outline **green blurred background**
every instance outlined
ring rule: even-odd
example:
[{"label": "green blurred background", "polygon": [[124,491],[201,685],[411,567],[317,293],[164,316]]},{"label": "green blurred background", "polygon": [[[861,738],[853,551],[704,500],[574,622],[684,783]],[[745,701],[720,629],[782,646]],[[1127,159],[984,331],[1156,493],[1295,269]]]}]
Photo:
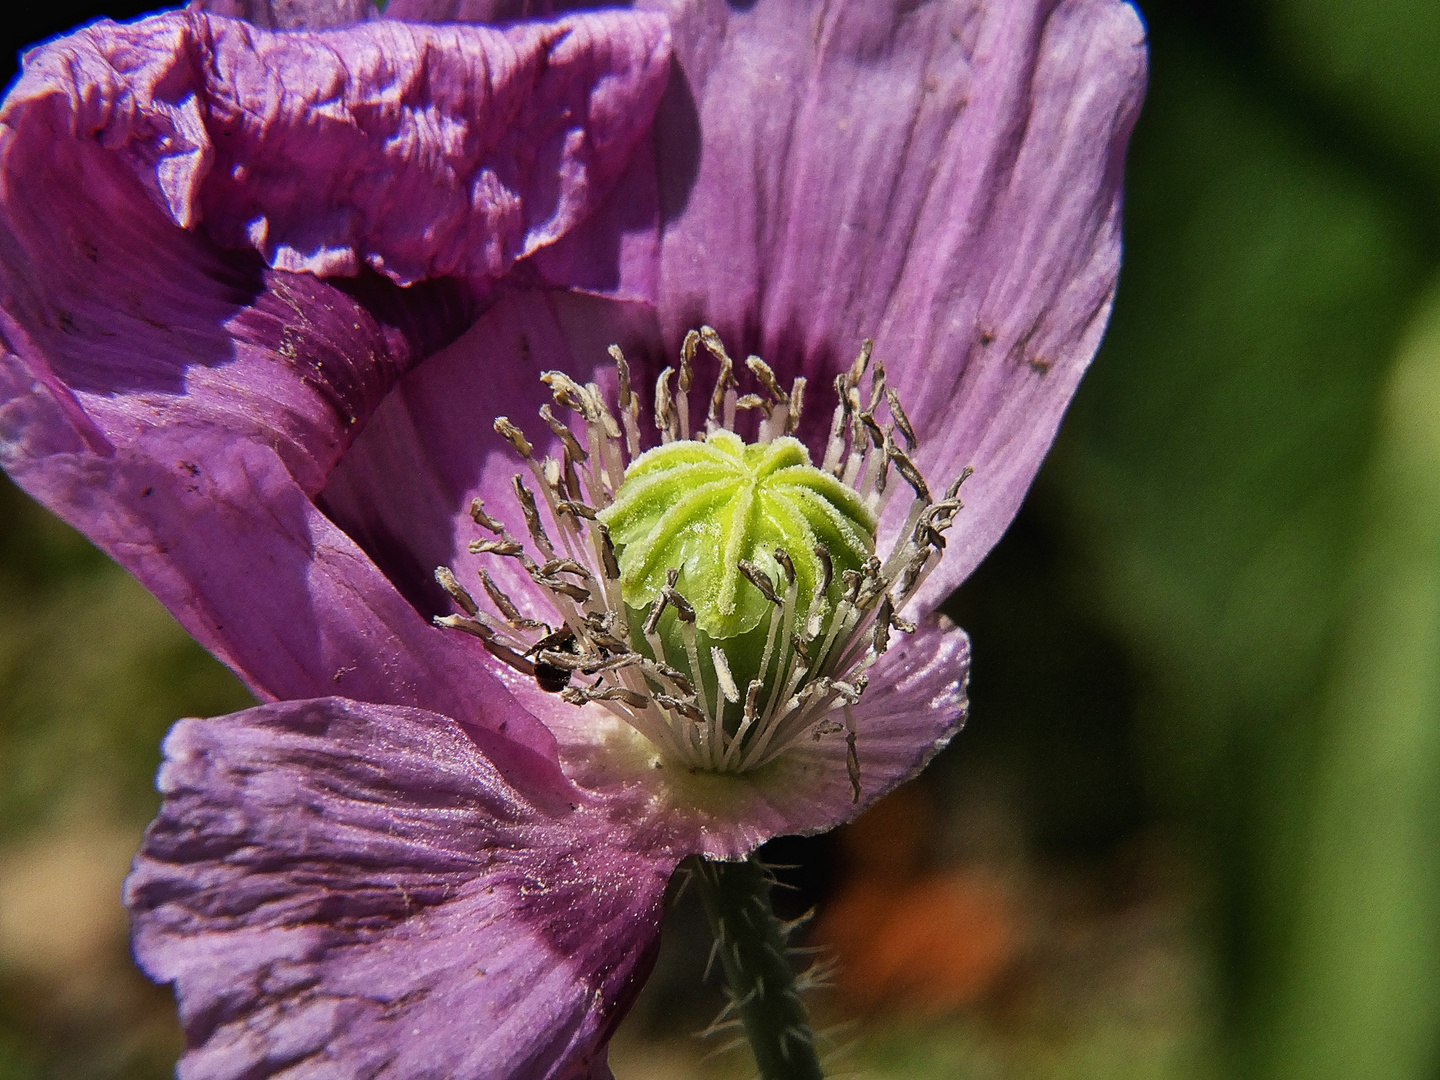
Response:
[{"label": "green blurred background", "polygon": [[[833,991],[816,1000],[822,1020],[839,1023],[836,1069],[877,1077],[1440,1079],[1440,217],[1440,4],[1433,0],[1158,0],[1143,6],[1152,34],[1152,86],[1130,157],[1124,274],[1111,331],[1017,524],[952,605],[976,641],[971,724],[927,775],[835,838],[773,848],[797,889],[782,904],[821,907],[810,934],[843,963]],[[118,882],[156,799],[150,786],[161,736],[174,717],[242,708],[247,695],[128,577],[7,484],[0,505],[0,1080],[164,1077],[178,1045],[167,997],[128,967]],[[615,1045],[619,1078],[746,1075],[745,1057],[696,1038],[716,991],[694,991],[705,943],[688,900],[675,905],[657,975]],[[51,4],[37,12],[56,32],[95,13],[94,6]]]}]

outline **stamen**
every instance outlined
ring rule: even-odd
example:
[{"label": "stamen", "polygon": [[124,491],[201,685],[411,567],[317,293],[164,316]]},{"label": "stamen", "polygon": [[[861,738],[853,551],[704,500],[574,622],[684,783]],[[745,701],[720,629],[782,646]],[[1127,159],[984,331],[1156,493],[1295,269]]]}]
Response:
[{"label": "stamen", "polygon": [[611,345],[608,350],[617,367],[617,403],[625,429],[627,454],[632,459],[640,454],[640,437],[638,424],[640,411],[639,401],[632,391],[629,365],[618,345]]},{"label": "stamen", "polygon": [[821,468],[825,472],[840,476],[839,466],[844,449],[844,434],[848,408],[844,376],[837,376],[835,383],[838,398],[826,446],[826,451]]},{"label": "stamen", "polygon": [[482,586],[490,599],[510,626],[520,630],[541,628],[544,624],[524,616],[513,602],[497,585],[489,574],[482,567],[478,572]]},{"label": "stamen", "polygon": [[734,703],[739,701],[739,691],[733,679],[724,650],[717,646],[712,646],[711,652],[719,686],[724,698],[728,701]]},{"label": "stamen", "polygon": [[570,459],[577,464],[586,462],[589,455],[580,445],[567,425],[556,417],[548,404],[542,404],[539,410],[539,414],[553,433],[561,440]]},{"label": "stamen", "polygon": [[737,564],[740,573],[753,585],[757,588],[767,600],[776,605],[783,603],[776,592],[770,578],[754,564],[742,559]]},{"label": "stamen", "polygon": [[453,572],[449,567],[441,566],[436,569],[434,575],[436,581],[468,616],[474,616],[479,610],[478,606],[469,593],[460,585]]},{"label": "stamen", "polygon": [[548,558],[554,558],[555,551],[541,521],[534,495],[528,488],[520,475],[516,474],[512,479],[512,485],[524,516],[530,537]]},{"label": "stamen", "polygon": [[[468,509],[477,526],[491,535],[468,542],[470,553],[514,558],[555,612],[551,624],[526,616],[483,567],[477,575],[498,616],[483,611],[449,566],[437,568],[435,578],[460,613],[436,617],[435,624],[467,633],[498,659],[574,705],[596,705],[630,724],[665,755],[695,768],[726,772],[750,771],[812,741],[844,732],[852,798],[862,794],[853,707],[865,694],[869,668],[888,652],[894,632],[913,633],[916,625],[898,614],[937,565],[958,510],[967,468],[936,502],[912,456],[920,451],[916,433],[868,339],[836,382],[837,404],[819,471],[794,436],[802,415],[807,379],[797,375],[787,393],[766,361],[750,355],[743,366],[755,389],[742,394],[736,365],[713,327],[686,334],[678,368],[668,367],[657,378],[653,419],[662,445],[681,443],[667,460],[700,468],[681,491],[645,487],[668,465],[641,453],[640,408],[627,359],[617,346],[608,351],[616,366],[616,399],[555,370],[541,375],[554,400],[538,411],[558,449],[542,457],[517,425],[500,416],[494,427],[533,473],[538,492],[517,475],[512,483],[535,559],[476,498]],[[803,546],[758,548],[733,530],[717,553],[732,618],[744,598],[744,622],[716,622],[713,578],[686,562],[684,594],[679,565],[645,570],[664,579],[633,600],[626,559],[672,553],[635,526],[637,512],[683,525],[722,497],[737,522],[772,505],[749,480],[734,486],[724,463],[762,461],[779,476],[810,469],[806,497],[827,499],[837,519],[860,531],[818,541],[807,527]],[[886,481],[893,465],[915,494],[890,551],[873,552],[875,523],[895,486]],[[700,348],[717,364],[703,432],[691,436],[689,408]],[[740,410],[760,413],[754,451],[732,432]],[[638,458],[650,461],[639,487],[625,488]],[[583,418],[583,433],[556,412],[564,408]],[[876,414],[884,402],[891,424]]]},{"label": "stamen", "polygon": [[655,424],[661,435],[662,443],[677,441],[680,437],[675,415],[675,409],[671,394],[670,380],[675,368],[667,366],[657,378],[655,414]]},{"label": "stamen", "polygon": [[512,539],[508,538],[494,541],[482,540],[470,541],[467,546],[468,551],[473,554],[494,554],[509,557],[521,556],[524,552],[523,545]]},{"label": "stamen", "polygon": [[528,461],[532,454],[532,447],[523,434],[506,416],[500,416],[495,419],[493,427],[496,433],[507,439],[520,457]]},{"label": "stamen", "polygon": [[917,498],[928,504],[931,500],[930,491],[923,477],[904,451],[899,448],[892,439],[886,439],[885,452],[892,460],[904,479],[915,490]]},{"label": "stamen", "polygon": [[477,524],[496,534],[504,532],[504,526],[485,511],[483,500],[477,497],[472,500],[470,507],[470,515]]},{"label": "stamen", "polygon": [[712,327],[704,326],[699,333],[706,350],[721,364],[710,400],[707,415],[707,433],[712,434],[722,427],[733,430],[735,401],[729,394],[738,385],[733,374],[735,364],[726,351],[717,333]]},{"label": "stamen", "polygon": [[621,573],[617,557],[608,527],[602,523],[596,522],[593,527],[600,540],[599,544],[604,575],[607,580],[618,583]]},{"label": "stamen", "polygon": [[913,450],[917,447],[918,441],[908,416],[903,408],[897,392],[892,388],[886,387],[885,394],[888,407],[896,426],[900,431],[905,440],[908,449]]},{"label": "stamen", "polygon": [[681,359],[675,402],[679,425],[680,438],[685,441],[691,438],[688,394],[693,382],[693,361],[701,336],[692,330],[688,332],[682,344]]},{"label": "stamen", "polygon": [[883,361],[876,358],[872,370],[872,382],[870,400],[865,412],[872,414],[878,406],[884,394],[886,379],[886,369]]}]

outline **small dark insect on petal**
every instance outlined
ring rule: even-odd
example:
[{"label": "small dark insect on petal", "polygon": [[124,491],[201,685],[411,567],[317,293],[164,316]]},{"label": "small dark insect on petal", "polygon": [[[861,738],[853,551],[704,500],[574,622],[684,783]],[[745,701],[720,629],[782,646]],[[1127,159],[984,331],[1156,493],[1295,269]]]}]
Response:
[{"label": "small dark insect on petal", "polygon": [[536,683],[541,689],[549,693],[560,693],[569,686],[572,673],[568,670],[538,661],[534,666],[534,675]]}]

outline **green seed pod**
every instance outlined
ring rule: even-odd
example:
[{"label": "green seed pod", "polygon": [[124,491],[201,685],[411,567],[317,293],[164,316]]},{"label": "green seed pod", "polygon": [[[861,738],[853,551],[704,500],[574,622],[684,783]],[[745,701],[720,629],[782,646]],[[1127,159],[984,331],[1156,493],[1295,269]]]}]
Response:
[{"label": "green seed pod", "polygon": [[[744,571],[768,577],[781,604],[787,601],[793,571],[795,597],[789,631],[803,636],[807,622],[823,636],[840,595],[842,572],[859,569],[874,552],[876,521],[854,489],[812,465],[805,445],[791,436],[749,446],[728,430],[719,430],[705,441],[677,440],[652,449],[633,460],[612,505],[599,513],[618,549],[622,593],[635,633],[666,586],[671,569],[679,572],[674,588],[693,606],[699,658],[712,685],[711,645],[723,650],[734,682],[742,694],[751,680],[766,675],[759,670],[775,605]],[[688,652],[676,614],[669,610],[657,627],[669,656],[686,656]]]}]

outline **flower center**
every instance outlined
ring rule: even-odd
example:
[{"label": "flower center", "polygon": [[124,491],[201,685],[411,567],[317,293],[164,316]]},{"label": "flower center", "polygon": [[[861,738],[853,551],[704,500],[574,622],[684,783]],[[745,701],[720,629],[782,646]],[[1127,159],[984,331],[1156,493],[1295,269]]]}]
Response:
[{"label": "flower center", "polygon": [[[804,377],[784,391],[769,366],[753,355],[745,363],[762,392],[740,394],[734,366],[717,334],[707,327],[685,337],[679,373],[667,367],[656,384],[654,419],[661,445],[640,453],[640,407],[619,347],[609,350],[617,363],[619,423],[595,383],[583,387],[557,371],[543,375],[558,405],[579,415],[585,442],[546,405],[540,415],[560,443],[560,456],[537,459],[528,438],[505,417],[495,423],[527,465],[541,497],[517,474],[513,483],[529,535],[529,549],[475,502],[471,515],[492,537],[471,542],[470,551],[516,560],[549,603],[551,612],[527,616],[483,568],[478,575],[497,614],[484,612],[448,567],[435,575],[463,612],[434,620],[478,637],[491,653],[575,705],[596,704],[619,715],[673,760],[721,773],[755,770],[803,743],[845,733],[853,792],[859,790],[853,706],[864,692],[869,668],[886,652],[892,630],[914,631],[898,613],[921,584],[942,548],[968,468],[938,502],[894,434],[914,450],[915,434],[879,362],[870,369],[871,343],[835,384],[839,397],[823,462],[817,468],[795,433],[803,405]],[[875,554],[877,524],[892,490],[908,485],[914,497],[897,541],[884,559]],[[703,433],[690,433],[690,393],[701,346],[719,365]],[[734,430],[741,411],[759,412],[757,438],[748,444]],[[867,395],[860,392],[866,369],[872,371]],[[875,417],[883,400],[890,423]],[[892,467],[906,485],[890,484]]]},{"label": "flower center", "polygon": [[[773,673],[774,642],[766,652],[767,627],[777,609],[791,608],[784,617],[792,634],[822,636],[842,596],[838,573],[857,572],[873,552],[875,519],[856,490],[813,466],[806,446],[790,435],[750,446],[723,428],[702,441],[682,439],[651,449],[631,463],[613,503],[598,514],[617,546],[621,590],[632,628],[644,627],[649,612],[667,588],[677,590],[692,605],[699,663],[682,665],[692,680],[707,678],[703,666],[726,668],[710,676],[742,688]],[[655,628],[665,655],[688,657],[687,620],[673,610],[664,611]],[[795,599],[779,599],[794,583]]]}]

